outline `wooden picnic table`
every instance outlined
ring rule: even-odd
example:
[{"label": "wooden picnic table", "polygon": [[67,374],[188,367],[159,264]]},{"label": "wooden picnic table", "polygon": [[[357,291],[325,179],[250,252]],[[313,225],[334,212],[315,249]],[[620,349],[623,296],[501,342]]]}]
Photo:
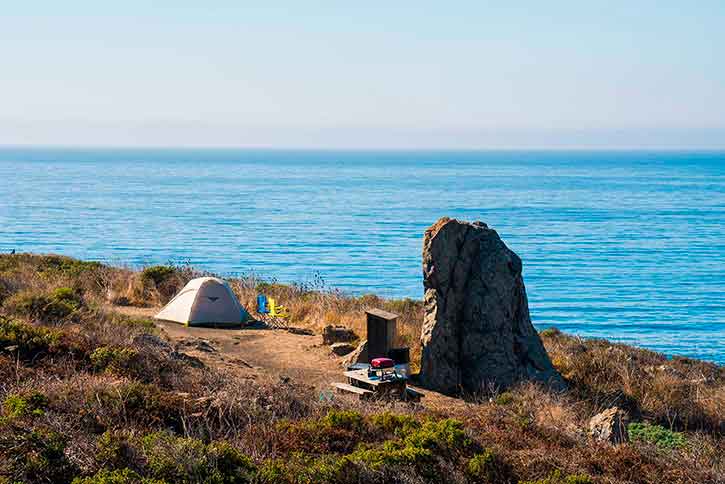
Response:
[{"label": "wooden picnic table", "polygon": [[383,380],[376,378],[369,378],[367,369],[353,370],[344,372],[344,375],[347,379],[350,385],[371,391],[379,395],[386,394],[395,394],[402,396],[406,388],[406,379],[399,375],[389,379]]},{"label": "wooden picnic table", "polygon": [[386,380],[382,380],[368,377],[367,369],[362,369],[358,370],[350,370],[343,373],[347,379],[347,383],[333,383],[332,385],[339,392],[356,394],[360,399],[375,399],[379,397],[392,397],[409,401],[419,401],[423,394],[419,391],[407,385],[407,380],[404,376],[397,375],[397,377]]}]

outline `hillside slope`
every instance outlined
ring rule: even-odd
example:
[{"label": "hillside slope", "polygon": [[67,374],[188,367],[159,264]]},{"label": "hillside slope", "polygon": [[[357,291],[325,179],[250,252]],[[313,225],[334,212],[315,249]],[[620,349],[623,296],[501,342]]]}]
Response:
[{"label": "hillside slope", "polygon": [[[541,335],[555,366],[568,381],[569,391],[555,395],[533,385],[522,385],[506,393],[483,395],[473,401],[451,400],[443,404],[363,403],[320,392],[338,374],[339,362],[316,336],[298,335],[279,330],[210,330],[155,323],[147,317],[197,273],[188,268],[152,267],[139,272],[56,256],[22,254],[0,257],[0,482],[142,483],[339,482],[645,483],[653,482],[724,483],[725,369],[692,359],[669,359],[648,351],[602,341],[586,341],[549,330]],[[361,332],[363,309],[376,305],[401,314],[402,341],[414,346],[422,309],[418,301],[390,301],[373,296],[351,297],[316,286],[288,286],[247,279],[230,281],[239,298],[249,307],[260,289],[276,297],[291,309],[294,325],[316,330],[329,323],[346,324]],[[590,416],[615,404],[631,414],[630,442],[616,446],[595,441],[586,431]]]}]

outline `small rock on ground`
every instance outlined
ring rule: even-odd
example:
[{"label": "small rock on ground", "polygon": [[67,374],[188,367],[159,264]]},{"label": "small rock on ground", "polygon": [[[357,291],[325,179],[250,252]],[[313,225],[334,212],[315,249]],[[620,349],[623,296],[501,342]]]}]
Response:
[{"label": "small rock on ground", "polygon": [[208,341],[199,339],[200,340],[183,340],[178,343],[181,345],[187,347],[191,349],[203,352],[212,353],[217,351],[215,347]]},{"label": "small rock on ground", "polygon": [[339,356],[343,356],[348,354],[352,352],[356,349],[354,345],[347,343],[342,342],[338,343],[335,343],[330,346],[331,351],[335,354]]},{"label": "small rock on ground", "polygon": [[351,342],[357,340],[357,335],[350,329],[343,326],[338,326],[328,325],[323,330],[322,337],[323,335],[323,343],[329,345],[342,342]]},{"label": "small rock on ground", "polygon": [[204,368],[205,366],[203,362],[200,359],[182,352],[175,350],[168,355],[172,358],[183,362],[194,368]]},{"label": "small rock on ground", "polygon": [[589,429],[590,433],[596,440],[609,442],[613,444],[623,443],[628,441],[627,425],[629,418],[625,411],[617,407],[612,407],[592,417],[589,422]]}]

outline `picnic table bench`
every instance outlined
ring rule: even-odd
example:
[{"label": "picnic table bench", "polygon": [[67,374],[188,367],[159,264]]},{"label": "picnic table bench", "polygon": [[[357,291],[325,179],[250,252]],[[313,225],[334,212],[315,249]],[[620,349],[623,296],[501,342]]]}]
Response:
[{"label": "picnic table bench", "polygon": [[361,399],[367,399],[372,397],[375,393],[370,390],[368,390],[345,383],[333,383],[332,386],[336,388],[340,392],[344,392],[351,393],[357,395]]},{"label": "picnic table bench", "polygon": [[405,377],[398,375],[392,378],[383,380],[376,377],[369,377],[367,369],[357,369],[344,372],[344,375],[347,379],[347,383],[334,383],[333,386],[339,391],[351,393],[358,395],[362,399],[366,399],[378,397],[391,397],[409,400],[419,400],[422,395],[421,393],[407,387],[407,381]]}]

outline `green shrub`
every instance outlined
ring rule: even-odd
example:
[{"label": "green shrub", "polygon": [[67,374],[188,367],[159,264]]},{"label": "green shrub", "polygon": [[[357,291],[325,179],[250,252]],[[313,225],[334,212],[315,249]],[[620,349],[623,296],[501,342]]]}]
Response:
[{"label": "green shrub", "polygon": [[280,459],[269,459],[262,464],[259,469],[258,478],[259,482],[263,484],[282,483],[290,483],[295,482],[296,476],[291,475],[291,468],[289,459],[284,460]]},{"label": "green shrub", "polygon": [[3,306],[9,313],[21,316],[26,316],[32,318],[37,318],[44,313],[47,306],[51,304],[50,298],[45,295],[39,294],[29,291],[22,291],[11,296],[5,301]]},{"label": "green shrub", "polygon": [[672,431],[661,426],[647,423],[630,423],[627,428],[630,439],[634,441],[646,442],[655,445],[660,448],[673,449],[683,447],[686,443],[686,437],[681,433]]},{"label": "green shrub", "polygon": [[422,423],[412,422],[406,418],[383,414],[374,420],[373,425],[394,429],[398,439],[385,441],[381,446],[361,445],[356,451],[343,457],[343,461],[378,471],[385,467],[408,466],[415,467],[422,475],[431,476],[436,474],[435,462],[436,458],[448,455],[455,458],[458,454],[467,450],[472,442],[466,436],[461,422],[453,419],[448,419],[436,421],[428,420]]},{"label": "green shrub", "polygon": [[358,412],[349,410],[336,410],[332,409],[321,419],[320,423],[324,426],[328,428],[350,430],[348,431],[358,432],[362,431],[364,427],[364,421],[362,416]]},{"label": "green shrub", "polygon": [[97,461],[105,465],[110,464],[115,467],[118,467],[118,462],[122,462],[125,454],[126,454],[125,449],[128,446],[126,440],[121,433],[112,431],[109,430],[103,433],[97,442],[95,457]]},{"label": "green shrub", "polygon": [[121,469],[126,468],[137,469],[141,468],[143,460],[139,450],[140,444],[139,439],[134,432],[123,429],[114,429],[103,432],[96,442],[96,450],[94,456],[98,468]]},{"label": "green shrub", "polygon": [[318,457],[314,457],[296,452],[286,459],[273,459],[265,461],[259,469],[256,482],[264,484],[294,484],[298,483],[311,484],[324,484],[340,481],[343,473],[348,477],[353,470],[346,466],[346,461],[333,455],[325,455]]},{"label": "green shrub", "polygon": [[160,406],[160,400],[161,394],[159,390],[156,386],[132,381],[124,385],[113,393],[119,394],[124,401],[123,403],[126,408],[134,410],[150,410],[155,409]]},{"label": "green shrub", "polygon": [[40,353],[49,352],[56,348],[60,342],[61,332],[57,330],[36,326],[27,323],[15,321],[0,317],[0,347],[5,348],[13,347],[20,357],[24,359],[31,359],[35,357]]},{"label": "green shrub", "polygon": [[[377,472],[387,468],[399,466],[414,466],[422,475],[431,476],[435,474],[438,458],[447,456],[457,459],[460,454],[469,452],[472,441],[466,436],[462,422],[452,419],[418,421],[407,415],[397,415],[387,412],[372,416],[368,424],[358,412],[350,411],[331,410],[321,419],[294,423],[286,422],[280,424],[280,429],[287,432],[285,444],[295,451],[303,450],[316,455],[337,453],[344,454],[335,460],[299,457],[293,462],[267,462],[263,471],[268,482],[274,482],[271,476],[281,473],[285,475],[306,475],[310,480],[281,480],[285,482],[330,482],[325,480],[343,468],[366,468]],[[378,444],[371,442],[375,435],[371,430],[380,430],[396,437]],[[357,449],[351,451],[357,442]]]},{"label": "green shrub", "polygon": [[464,450],[471,445],[470,439],[466,436],[463,424],[457,420],[451,418],[437,421],[429,420],[425,421],[419,428],[413,429],[402,438],[406,445],[430,450],[434,450],[438,453],[456,453]]},{"label": "green shrub", "polygon": [[515,398],[513,393],[509,392],[504,392],[496,396],[495,400],[494,400],[496,404],[501,405],[508,405],[514,402]]},{"label": "green shrub", "polygon": [[144,478],[132,470],[127,468],[114,470],[102,469],[94,475],[90,477],[76,478],[72,481],[72,484],[166,484],[165,481],[149,478]]},{"label": "green shrub", "polygon": [[563,475],[560,470],[556,470],[547,477],[548,478],[532,481],[520,481],[519,484],[593,484],[593,480],[587,475],[583,474]]},{"label": "green shrub", "polygon": [[162,425],[175,428],[179,425],[180,413],[179,409],[180,403],[174,394],[163,393],[157,385],[141,383],[137,381],[131,381],[123,384],[108,386],[99,392],[87,395],[87,405],[92,408],[99,405],[103,408],[94,411],[103,415],[108,420],[104,423],[108,426],[117,426],[131,418],[138,423],[148,425]]},{"label": "green shrub", "polygon": [[59,287],[52,291],[50,296],[53,300],[62,301],[75,306],[78,307],[83,303],[78,293],[74,290],[70,288],[66,287]]},{"label": "green shrub", "polygon": [[61,275],[72,278],[77,278],[80,276],[86,275],[90,272],[96,271],[104,267],[101,263],[93,261],[83,261],[64,256],[52,255],[45,256],[30,256],[34,258],[39,257],[38,272],[43,273],[50,273],[49,276],[56,276]]},{"label": "green shrub", "polygon": [[151,475],[155,477],[173,482],[199,482],[205,477],[208,471],[208,465],[204,451],[205,444],[198,439],[177,437],[165,432],[159,432],[148,435],[143,438],[143,451],[147,461],[146,465]]},{"label": "green shrub", "polygon": [[123,374],[131,367],[134,361],[138,356],[138,352],[132,348],[106,346],[102,346],[97,348],[91,353],[90,358],[92,364],[97,371],[108,371],[114,373]]},{"label": "green shrub", "polygon": [[170,277],[176,273],[176,269],[174,267],[165,265],[154,265],[146,268],[142,271],[141,276],[144,281],[149,281],[158,286],[164,282]]},{"label": "green shrub", "polygon": [[82,301],[79,295],[71,289],[66,287],[61,287],[48,294],[40,294],[30,291],[25,291],[17,293],[11,296],[4,302],[3,307],[9,312],[17,315],[39,320],[48,323],[56,323],[70,317],[82,307]]},{"label": "green shrub", "polygon": [[284,460],[280,459],[269,459],[262,463],[259,469],[258,477],[258,481],[263,484],[282,483],[290,483],[295,482],[296,477],[291,474],[291,468],[289,459]]},{"label": "green shrub", "polygon": [[216,468],[216,475],[220,476],[222,480],[217,482],[230,483],[245,483],[251,481],[256,472],[256,467],[251,459],[240,451],[226,442],[222,441],[214,441],[206,446],[206,452],[211,462]]},{"label": "green shrub", "polygon": [[344,457],[345,461],[364,466],[373,470],[379,470],[383,467],[390,466],[399,466],[404,465],[416,467],[425,474],[431,474],[433,471],[432,467],[433,453],[431,450],[412,445],[408,445],[400,441],[385,441],[381,447],[371,448],[362,447],[350,454]]},{"label": "green shrub", "polygon": [[155,478],[175,483],[190,483],[239,484],[251,482],[255,472],[255,468],[251,460],[246,456],[226,443],[216,442],[206,445],[200,440],[188,437],[180,437],[164,432],[157,432],[143,437],[142,446],[148,471]]},{"label": "green shrub", "polygon": [[493,484],[507,481],[510,474],[510,470],[507,465],[503,462],[497,454],[487,448],[483,453],[478,453],[468,460],[466,467],[466,471],[467,475],[477,482],[482,483],[489,483]]},{"label": "green shrub", "polygon": [[118,324],[126,326],[130,328],[137,329],[147,332],[156,328],[156,327],[152,319],[137,318],[133,318],[119,315],[114,315],[116,316],[115,321]]},{"label": "green shrub", "polygon": [[420,427],[420,423],[411,416],[403,414],[394,414],[390,412],[382,412],[384,413],[373,415],[370,419],[371,425],[379,429],[384,432],[398,435],[402,433],[404,434]]},{"label": "green shrub", "polygon": [[37,391],[33,391],[25,394],[11,394],[7,396],[3,402],[3,408],[6,415],[10,417],[21,417],[29,415],[40,416],[44,414],[49,402],[47,397],[43,394]]},{"label": "green shrub", "polygon": [[321,454],[333,452],[348,452],[352,450],[357,442],[365,438],[365,422],[363,418],[358,412],[332,409],[324,416],[318,419],[306,420],[294,422],[284,420],[277,422],[277,429],[285,435],[284,444],[288,449],[316,454]]},{"label": "green shrub", "polygon": [[517,427],[521,430],[525,431],[530,429],[534,426],[534,422],[531,415],[522,409],[517,409],[513,415],[511,415],[511,422]]},{"label": "green shrub", "polygon": [[[77,468],[65,456],[66,439],[58,433],[42,429],[34,429],[30,431],[23,429],[14,429],[14,434],[4,438],[0,442],[0,459],[3,476],[7,477],[12,482],[69,482],[77,472]],[[9,442],[4,441],[7,437]]]}]

